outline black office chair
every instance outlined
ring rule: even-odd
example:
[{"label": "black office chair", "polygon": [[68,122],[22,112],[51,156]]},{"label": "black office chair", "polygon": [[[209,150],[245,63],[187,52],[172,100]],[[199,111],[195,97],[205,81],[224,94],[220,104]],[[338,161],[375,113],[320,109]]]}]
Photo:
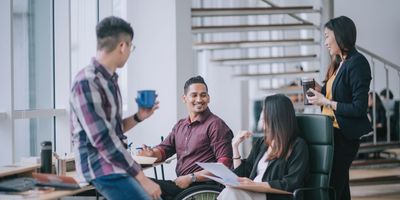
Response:
[{"label": "black office chair", "polygon": [[219,194],[223,189],[224,188],[222,185],[210,184],[201,184],[203,185],[198,185],[190,187],[186,189],[177,195],[174,199],[175,200],[216,200]]},{"label": "black office chair", "polygon": [[329,199],[330,191],[335,200],[335,192],[333,188],[329,187],[333,158],[334,149],[333,136],[333,128],[331,119],[328,117],[323,115],[307,114],[298,114],[297,119],[300,130],[300,135],[307,143],[309,148],[310,170],[310,176],[306,183],[304,188],[298,188],[293,193],[294,199],[298,199],[302,194],[305,200],[312,199],[324,200]]}]

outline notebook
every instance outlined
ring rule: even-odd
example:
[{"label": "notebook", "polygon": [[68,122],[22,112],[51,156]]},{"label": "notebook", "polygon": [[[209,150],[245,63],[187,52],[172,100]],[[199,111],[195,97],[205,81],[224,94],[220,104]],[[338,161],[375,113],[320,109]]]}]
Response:
[{"label": "notebook", "polygon": [[19,178],[14,178],[0,181],[0,192],[21,192],[29,190],[34,188],[37,181],[35,179],[27,177],[17,177]]},{"label": "notebook", "polygon": [[34,177],[37,181],[36,185],[41,186],[47,186],[62,189],[79,189],[80,187],[79,185],[73,177],[65,176],[60,176],[53,174],[36,173],[32,173],[33,179]]}]

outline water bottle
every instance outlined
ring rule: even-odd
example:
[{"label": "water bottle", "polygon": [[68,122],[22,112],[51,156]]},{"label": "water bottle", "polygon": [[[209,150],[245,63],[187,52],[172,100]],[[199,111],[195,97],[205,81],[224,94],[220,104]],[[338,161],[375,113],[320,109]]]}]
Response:
[{"label": "water bottle", "polygon": [[49,141],[45,141],[41,143],[41,165],[40,172],[43,173],[51,173],[52,171],[52,143]]}]

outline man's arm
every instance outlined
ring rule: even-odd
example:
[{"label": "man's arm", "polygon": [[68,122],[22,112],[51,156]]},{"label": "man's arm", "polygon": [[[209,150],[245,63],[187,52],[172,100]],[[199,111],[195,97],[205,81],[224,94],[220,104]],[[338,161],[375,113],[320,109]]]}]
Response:
[{"label": "man's arm", "polygon": [[189,174],[177,177],[175,180],[175,184],[180,188],[184,189],[190,186],[191,183],[196,182],[201,182],[208,181],[209,179],[201,175],[213,175],[213,174],[205,170],[201,170],[192,174]]},{"label": "man's arm", "polygon": [[[159,102],[157,101],[151,109],[139,108],[139,111],[135,114],[128,117],[123,120],[123,132],[125,133],[135,126],[140,122],[146,119],[151,116],[154,112],[156,110],[159,108]],[[136,118],[135,116],[136,114]]]},{"label": "man's arm", "polygon": [[223,164],[229,168],[232,168],[233,164],[232,157],[233,157],[233,153],[232,144],[233,134],[229,127],[221,120],[219,120],[214,123],[213,123],[209,129],[210,146],[212,150],[214,153],[214,155],[218,162]]},{"label": "man's arm", "polygon": [[148,147],[145,145],[143,145],[142,147],[143,149],[137,154],[140,156],[155,157],[158,159],[154,162],[158,162],[162,161],[162,156],[161,151],[157,148],[152,148]]},{"label": "man's arm", "polygon": [[160,186],[145,176],[143,172],[141,171],[140,171],[135,178],[143,188],[152,198],[153,199],[160,199],[161,194],[161,190]]}]

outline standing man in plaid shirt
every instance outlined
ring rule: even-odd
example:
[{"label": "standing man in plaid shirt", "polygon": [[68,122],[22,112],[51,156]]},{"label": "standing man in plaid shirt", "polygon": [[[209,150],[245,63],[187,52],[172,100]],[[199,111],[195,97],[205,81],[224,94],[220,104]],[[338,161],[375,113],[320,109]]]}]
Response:
[{"label": "standing man in plaid shirt", "polygon": [[72,141],[76,159],[76,170],[81,179],[94,185],[99,192],[109,200],[130,199],[159,199],[161,194],[160,187],[144,175],[139,164],[134,161],[126,148],[124,133],[141,121],[151,116],[158,107],[158,103],[151,109],[140,108],[135,115],[122,119],[122,102],[118,82],[118,76],[115,71],[123,67],[134,47],[132,43],[133,37],[133,30],[129,23],[117,17],[107,17],[96,26],[97,42],[97,54],[90,64],[79,72],[76,76],[73,85],[70,98],[71,114]]}]

